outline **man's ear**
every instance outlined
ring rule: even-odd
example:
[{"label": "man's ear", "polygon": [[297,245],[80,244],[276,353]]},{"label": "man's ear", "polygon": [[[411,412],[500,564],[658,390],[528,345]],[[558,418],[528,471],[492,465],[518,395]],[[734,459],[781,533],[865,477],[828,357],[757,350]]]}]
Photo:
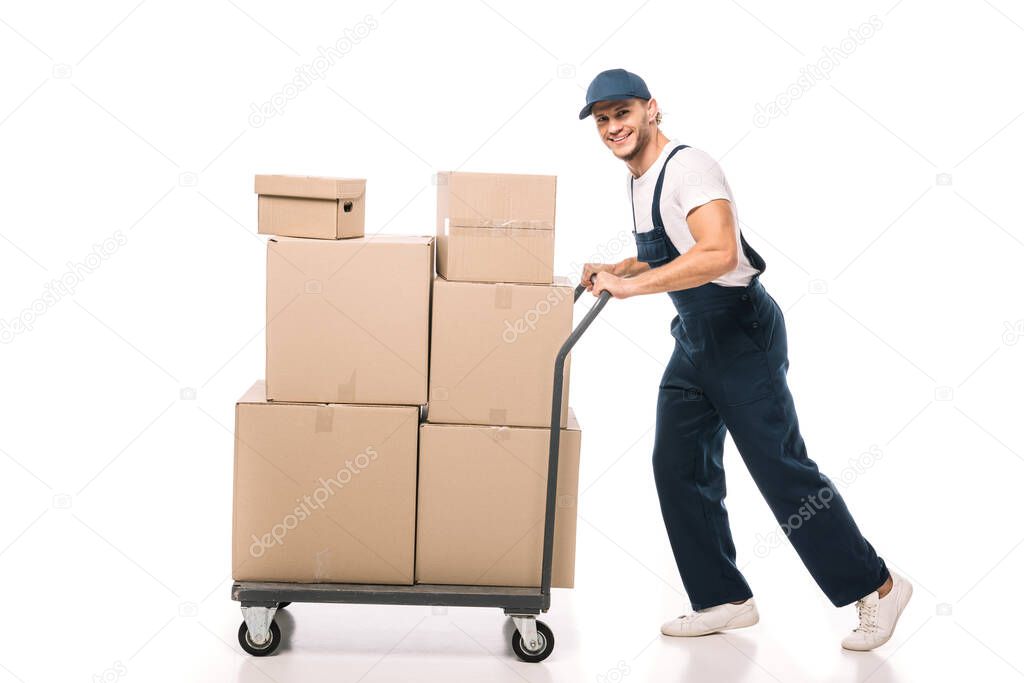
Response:
[{"label": "man's ear", "polygon": [[648,116],[648,124],[653,124],[655,123],[658,111],[658,104],[656,100],[652,97],[648,102],[648,106],[647,110]]}]

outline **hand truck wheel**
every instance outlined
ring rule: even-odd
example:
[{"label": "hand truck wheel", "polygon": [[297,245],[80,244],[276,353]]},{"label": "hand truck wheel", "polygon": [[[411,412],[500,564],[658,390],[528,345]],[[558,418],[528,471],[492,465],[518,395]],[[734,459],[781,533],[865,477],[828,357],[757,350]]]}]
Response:
[{"label": "hand truck wheel", "polygon": [[512,636],[512,648],[517,657],[524,662],[535,663],[542,661],[550,655],[554,648],[554,637],[550,628],[543,622],[531,618],[535,623],[535,633],[533,642],[525,642],[523,635],[517,627]]},{"label": "hand truck wheel", "polygon": [[260,644],[256,644],[251,640],[249,630],[245,622],[243,620],[238,632],[238,639],[240,644],[244,651],[253,656],[267,656],[273,654],[280,644],[282,639],[281,631],[277,623],[272,621],[269,626],[269,637],[266,643]]}]

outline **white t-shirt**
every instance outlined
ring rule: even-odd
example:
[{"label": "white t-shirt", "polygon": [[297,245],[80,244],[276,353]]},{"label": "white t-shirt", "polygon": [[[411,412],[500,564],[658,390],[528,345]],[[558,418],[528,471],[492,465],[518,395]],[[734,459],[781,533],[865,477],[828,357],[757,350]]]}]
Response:
[{"label": "white t-shirt", "polygon": [[[727,199],[733,214],[738,254],[738,263],[735,269],[711,282],[724,286],[746,286],[757,271],[750,263],[743,251],[740,239],[740,225],[736,206],[729,185],[719,164],[708,154],[690,146],[676,153],[667,165],[660,206],[665,230],[674,247],[682,254],[694,246],[695,240],[686,222],[686,216],[694,209],[714,199]],[[672,139],[663,149],[656,162],[642,175],[633,181],[633,196],[637,233],[648,232],[653,229],[652,208],[653,197],[658,177],[666,159],[673,149],[683,143]],[[627,172],[627,198],[632,174]]]}]

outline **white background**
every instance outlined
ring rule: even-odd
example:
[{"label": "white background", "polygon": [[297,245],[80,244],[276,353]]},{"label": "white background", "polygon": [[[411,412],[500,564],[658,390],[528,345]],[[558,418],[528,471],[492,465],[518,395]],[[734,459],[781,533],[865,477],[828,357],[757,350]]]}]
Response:
[{"label": "white background", "polygon": [[[74,291],[37,306],[29,331],[3,333],[0,402],[0,578],[4,587],[0,681],[376,681],[433,678],[516,681],[627,680],[875,681],[978,677],[1013,681],[1024,675],[1019,628],[1024,450],[1018,382],[1024,365],[1022,182],[1024,10],[1005,0],[787,4],[643,2],[296,3],[130,1],[105,3],[5,3],[0,11],[0,198],[0,319],[11,325],[62,276],[74,280]],[[658,636],[660,622],[689,608],[663,531],[650,465],[656,387],[671,348],[667,296],[612,302],[573,355],[572,401],[584,429],[576,590],[558,592],[548,617],[559,645],[544,665],[522,665],[511,656],[499,611],[297,605],[281,618],[290,641],[277,657],[252,660],[237,647],[238,607],[228,597],[233,402],[264,369],[264,239],[256,235],[255,172],[368,177],[367,232],[431,234],[436,169],[558,174],[557,270],[568,276],[595,253],[631,256],[623,167],[576,116],[591,76],[620,65],[643,75],[664,109],[664,131],[719,158],[736,195],[744,234],[769,263],[762,281],[786,312],[791,382],[810,455],[840,487],[862,530],[890,566],[913,580],[916,592],[891,643],[871,654],[842,653],[838,640],[855,625],[854,608],[834,609],[787,543],[759,555],[758,542],[777,528],[730,441],[727,445],[728,503],[740,562],[758,601],[763,620],[753,629],[684,642]],[[272,98],[325,48],[371,21],[375,27],[276,115],[252,122],[251,108]],[[874,14],[882,27],[834,61],[829,79],[797,80]],[[791,88],[786,114],[755,123],[755,112]],[[124,241],[92,270],[76,269],[104,239]],[[875,446],[867,467],[849,469]]]}]

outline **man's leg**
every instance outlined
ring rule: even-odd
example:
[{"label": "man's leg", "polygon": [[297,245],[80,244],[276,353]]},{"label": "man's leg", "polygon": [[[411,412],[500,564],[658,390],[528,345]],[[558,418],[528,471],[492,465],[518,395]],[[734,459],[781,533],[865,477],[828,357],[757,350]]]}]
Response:
[{"label": "man's leg", "polygon": [[653,463],[656,484],[663,516],[671,545],[691,606],[696,610],[729,602],[742,602],[752,596],[751,590],[736,566],[736,554],[724,501],[726,493],[725,476],[722,464],[725,429],[720,417],[695,380],[696,373],[683,345],[677,341],[675,350],[663,377],[659,393]]},{"label": "man's leg", "polygon": [[838,490],[809,457],[800,431],[794,402],[786,380],[789,363],[785,324],[780,308],[762,289],[756,289],[750,299],[744,299],[734,319],[736,327],[723,330],[720,338],[730,337],[731,360],[720,369],[721,379],[709,393],[754,480],[776,518],[813,578],[835,606],[847,605],[885,585],[890,574],[883,560],[861,533]]}]

